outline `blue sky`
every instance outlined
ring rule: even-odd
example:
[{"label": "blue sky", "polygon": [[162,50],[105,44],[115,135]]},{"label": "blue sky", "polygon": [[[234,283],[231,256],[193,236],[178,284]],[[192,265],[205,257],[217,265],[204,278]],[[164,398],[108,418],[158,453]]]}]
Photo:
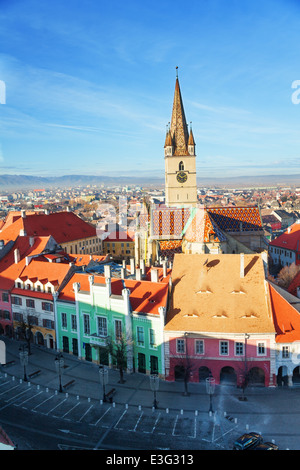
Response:
[{"label": "blue sky", "polygon": [[76,0],[0,0],[0,79],[5,85],[5,103],[0,103],[0,172],[12,174],[54,175],[77,174],[164,176],[164,143],[166,126],[171,117],[177,65],[187,121],[191,122],[196,143],[198,178],[264,174],[300,174],[300,105],[292,102],[292,83],[300,79],[300,0],[190,0],[186,3],[178,0],[109,0],[88,0],[84,2]]}]

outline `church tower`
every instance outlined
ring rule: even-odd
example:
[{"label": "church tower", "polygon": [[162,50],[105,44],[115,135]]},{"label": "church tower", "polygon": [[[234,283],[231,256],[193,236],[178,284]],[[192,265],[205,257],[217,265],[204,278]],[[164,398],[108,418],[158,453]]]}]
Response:
[{"label": "church tower", "polygon": [[171,122],[167,130],[165,144],[165,201],[167,206],[172,207],[177,207],[196,206],[197,202],[196,164],[195,143],[192,130],[188,131],[178,78],[177,74],[176,80]]}]

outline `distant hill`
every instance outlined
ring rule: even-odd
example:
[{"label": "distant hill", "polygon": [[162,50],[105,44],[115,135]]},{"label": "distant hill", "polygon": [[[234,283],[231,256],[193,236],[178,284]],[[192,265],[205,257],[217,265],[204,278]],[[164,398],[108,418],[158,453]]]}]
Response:
[{"label": "distant hill", "polygon": [[[6,175],[0,175],[0,191],[40,188],[57,188],[93,185],[103,185],[107,186],[128,185],[147,186],[151,185],[160,186],[164,186],[164,178],[152,177],[128,176],[108,177],[110,176],[76,175],[66,175],[55,177],[46,177],[27,175]],[[245,176],[217,178],[216,177],[204,178],[198,177],[197,182],[199,186],[204,186],[239,187],[289,185],[298,185],[300,188],[300,175],[261,175],[257,176]]]},{"label": "distant hill", "polygon": [[130,176],[122,176],[118,177],[83,175],[66,175],[58,177],[43,177],[27,175],[9,175],[0,175],[0,191],[4,190],[13,189],[18,190],[22,189],[45,188],[59,188],[91,185],[98,185],[102,184],[106,186],[111,185],[124,185],[133,184],[140,186],[147,184],[162,184],[165,179],[151,178],[152,177],[147,178]]}]

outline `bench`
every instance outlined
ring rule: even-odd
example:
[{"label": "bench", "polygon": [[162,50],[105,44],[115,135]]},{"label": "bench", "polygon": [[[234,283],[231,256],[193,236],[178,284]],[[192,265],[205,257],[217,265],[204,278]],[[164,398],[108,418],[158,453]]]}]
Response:
[{"label": "bench", "polygon": [[106,396],[106,400],[107,398],[111,404],[112,402],[113,397],[116,393],[116,390],[117,389],[113,388],[104,396]]},{"label": "bench", "polygon": [[70,381],[62,387],[64,388],[65,389],[71,386],[75,381],[75,379],[74,379]]},{"label": "bench", "polygon": [[5,364],[1,364],[3,367],[8,366],[15,364],[15,360],[11,360],[13,361],[6,362]]},{"label": "bench", "polygon": [[38,370],[30,374],[28,374],[29,379],[30,378],[32,378],[40,374],[41,372],[41,370]]}]

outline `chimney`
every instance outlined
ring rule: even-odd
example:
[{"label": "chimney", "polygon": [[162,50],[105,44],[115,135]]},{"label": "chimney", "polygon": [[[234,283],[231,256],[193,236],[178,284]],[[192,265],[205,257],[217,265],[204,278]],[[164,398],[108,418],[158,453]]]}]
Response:
[{"label": "chimney", "polygon": [[126,268],[126,260],[122,260],[122,266],[125,270]]},{"label": "chimney", "polygon": [[152,268],[151,271],[151,282],[159,282],[158,269]]},{"label": "chimney", "polygon": [[79,292],[81,287],[80,283],[76,282],[77,283],[73,283],[73,289],[75,293],[78,293]]},{"label": "chimney", "polygon": [[5,240],[0,240],[0,250],[2,250],[3,249],[5,244],[4,241]]},{"label": "chimney", "polygon": [[45,209],[44,213],[45,215],[49,215],[50,213],[49,209]]},{"label": "chimney", "polygon": [[[122,291],[122,296],[125,303],[125,322],[130,324],[131,308],[130,295],[130,291],[128,288],[124,288]],[[127,326],[126,329],[127,331]]]},{"label": "chimney", "polygon": [[112,296],[111,295],[111,278],[109,277],[110,278],[105,278],[107,293],[108,297]]},{"label": "chimney", "polygon": [[162,264],[163,266],[163,277],[165,278],[167,275],[167,260],[164,260]]},{"label": "chimney", "polygon": [[19,235],[22,236],[27,236],[26,230],[25,229],[21,229]]},{"label": "chimney", "polygon": [[20,260],[20,254],[19,249],[15,249],[14,252],[14,261],[16,265]]},{"label": "chimney", "polygon": [[142,259],[140,261],[140,267],[142,275],[145,275],[145,261],[146,260]]},{"label": "chimney", "polygon": [[133,258],[130,259],[130,264],[131,274],[134,275],[135,271],[135,259]]},{"label": "chimney", "polygon": [[124,267],[122,267],[121,270],[121,279],[125,279],[126,277],[126,271]]},{"label": "chimney", "polygon": [[142,279],[142,273],[140,268],[137,268],[136,271],[136,280],[141,281]]},{"label": "chimney", "polygon": [[28,266],[30,262],[30,257],[27,256],[25,259],[25,263],[27,267]]},{"label": "chimney", "polygon": [[34,237],[29,237],[29,243],[30,247],[32,247],[34,243]]},{"label": "chimney", "polygon": [[263,263],[265,275],[265,278],[269,277],[268,276],[268,255],[267,251],[265,251],[261,253],[261,256]]},{"label": "chimney", "polygon": [[25,210],[21,210],[21,216],[22,218],[26,218],[26,211]]},{"label": "chimney", "polygon": [[104,265],[104,274],[106,279],[109,278],[111,278],[111,266],[109,265]]},{"label": "chimney", "polygon": [[241,253],[240,256],[240,277],[243,278],[244,278],[245,273],[244,272],[244,253]]}]

